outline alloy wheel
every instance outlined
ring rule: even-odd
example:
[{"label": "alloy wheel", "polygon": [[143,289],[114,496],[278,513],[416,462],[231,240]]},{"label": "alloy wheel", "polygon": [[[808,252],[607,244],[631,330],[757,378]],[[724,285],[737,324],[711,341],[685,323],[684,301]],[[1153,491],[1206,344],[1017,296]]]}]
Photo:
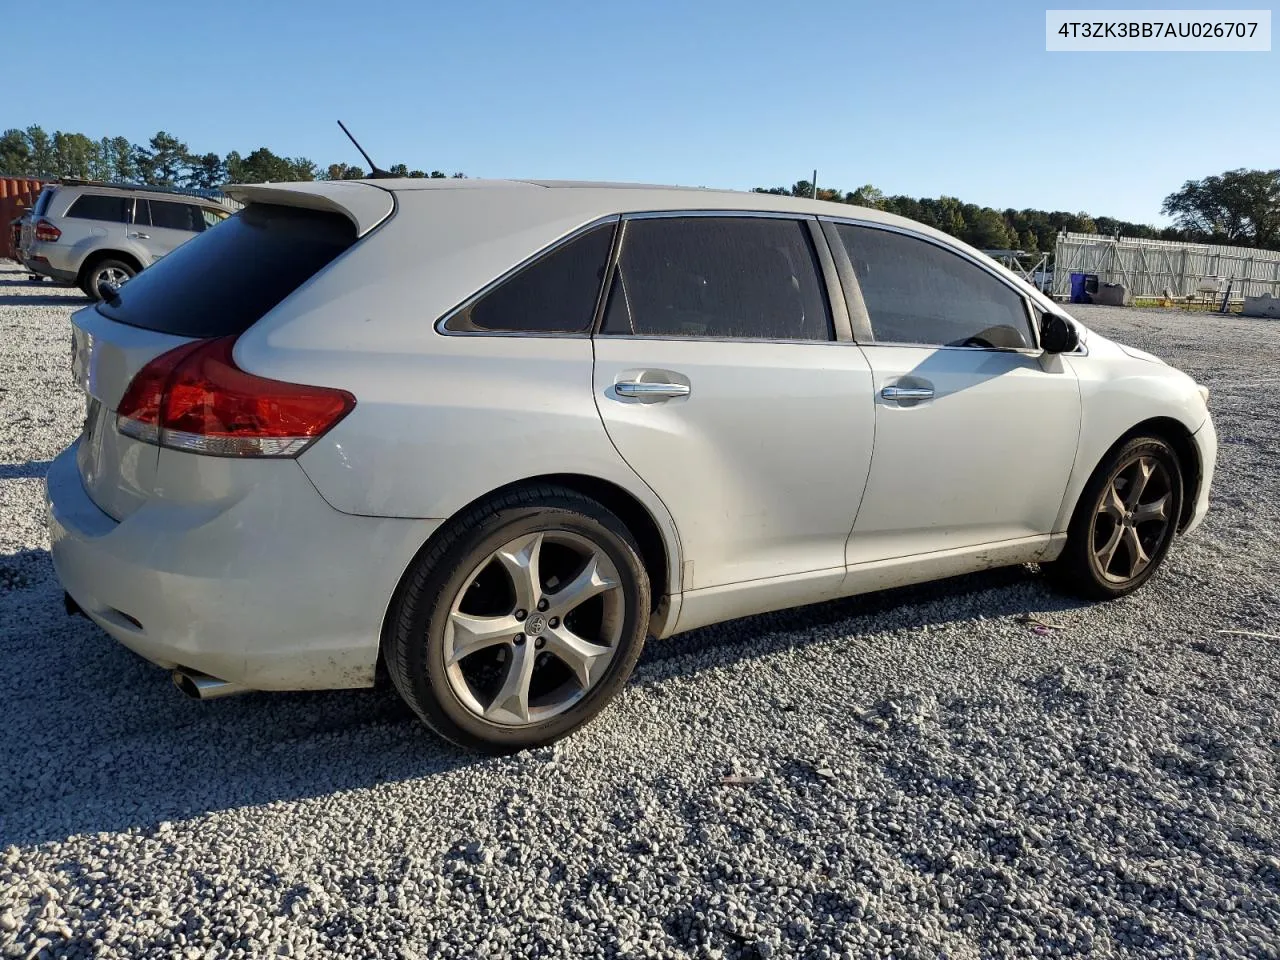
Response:
[{"label": "alloy wheel", "polygon": [[103,283],[107,283],[117,288],[121,287],[124,284],[130,279],[130,275],[124,270],[118,267],[109,267],[100,271],[97,276],[97,284],[100,288]]},{"label": "alloy wheel", "polygon": [[626,600],[617,569],[607,555],[586,537],[565,531],[544,531],[517,537],[492,552],[472,570],[452,603],[444,635],[443,652],[448,682],[455,697],[471,712],[489,722],[504,726],[524,726],[545,721],[572,708],[603,678],[615,654],[623,629]]},{"label": "alloy wheel", "polygon": [[1168,468],[1155,457],[1143,454],[1136,456],[1117,469],[1104,489],[1096,508],[1091,534],[1090,551],[1097,571],[1104,580],[1113,584],[1125,584],[1141,576],[1147,569],[1173,531],[1173,483]]}]

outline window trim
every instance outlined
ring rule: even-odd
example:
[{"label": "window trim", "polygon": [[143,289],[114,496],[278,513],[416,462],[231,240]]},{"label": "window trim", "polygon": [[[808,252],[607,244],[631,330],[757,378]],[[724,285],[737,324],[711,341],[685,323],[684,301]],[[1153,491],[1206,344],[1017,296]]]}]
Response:
[{"label": "window trim", "polygon": [[[440,316],[433,325],[435,332],[440,335],[454,337],[522,337],[591,339],[602,308],[603,293],[612,275],[612,267],[615,260],[619,236],[620,214],[609,214],[587,223],[562,236],[518,263]],[[603,277],[596,293],[596,302],[592,314],[592,322],[581,332],[496,330],[453,330],[446,327],[449,320],[469,308],[487,294],[565,245],[591,231],[609,224],[614,225]]]},{"label": "window trim", "polygon": [[[1040,345],[1038,324],[1035,319],[1034,307],[1027,295],[1008,279],[967,252],[949,243],[908,228],[855,218],[820,216],[824,232],[835,256],[854,329],[855,339],[863,346],[900,346],[933,349],[976,351],[995,353],[1014,353],[1038,357],[1044,353]],[[1015,294],[1022,304],[1025,319],[1033,341],[1033,346],[1021,348],[979,347],[877,340],[872,330],[869,315],[851,261],[835,227],[841,224],[875,229],[897,234],[928,243],[964,260],[980,270]]]},{"label": "window trim", "polygon": [[[639,211],[621,214],[621,220],[602,287],[591,335],[604,339],[640,341],[754,343],[788,345],[828,345],[853,341],[846,304],[838,283],[829,271],[834,268],[827,238],[823,236],[816,214],[795,211],[760,211],[740,208],[724,209],[698,208],[682,210]],[[610,334],[603,331],[604,314],[625,239],[627,225],[631,220],[688,219],[694,218],[736,218],[804,221],[808,223],[808,236],[814,256],[820,295],[824,297],[831,320],[831,336],[821,340],[786,338],[755,338],[716,336],[678,337],[650,334]]]}]

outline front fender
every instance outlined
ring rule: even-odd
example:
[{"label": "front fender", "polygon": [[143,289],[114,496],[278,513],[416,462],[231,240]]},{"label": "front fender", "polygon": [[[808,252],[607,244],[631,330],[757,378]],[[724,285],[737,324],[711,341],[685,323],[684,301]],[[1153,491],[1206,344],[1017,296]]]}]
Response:
[{"label": "front fender", "polygon": [[[1054,532],[1066,532],[1082,491],[1104,456],[1120,439],[1140,424],[1157,419],[1172,420],[1181,426],[1188,436],[1196,434],[1209,418],[1209,411],[1196,383],[1184,373],[1161,363],[1130,356],[1114,345],[1095,336],[1090,339],[1090,355],[1065,358],[1079,378],[1081,394],[1081,430],[1076,456]],[[1212,464],[1201,464],[1202,469],[1212,468]]]}]

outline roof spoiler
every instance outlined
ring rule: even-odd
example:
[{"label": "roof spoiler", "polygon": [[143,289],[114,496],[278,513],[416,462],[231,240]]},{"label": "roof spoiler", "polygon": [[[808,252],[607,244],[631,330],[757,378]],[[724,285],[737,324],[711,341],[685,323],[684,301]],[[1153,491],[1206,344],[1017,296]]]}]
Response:
[{"label": "roof spoiler", "polygon": [[392,192],[361,181],[309,181],[277,184],[227,185],[223,189],[227,196],[242,203],[268,203],[343,214],[355,225],[358,236],[363,236],[390,216],[396,206]]}]

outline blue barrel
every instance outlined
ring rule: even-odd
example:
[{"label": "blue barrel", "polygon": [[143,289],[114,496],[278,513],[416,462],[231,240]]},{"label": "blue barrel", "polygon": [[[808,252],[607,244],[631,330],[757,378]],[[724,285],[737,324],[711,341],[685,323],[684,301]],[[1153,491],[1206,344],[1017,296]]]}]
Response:
[{"label": "blue barrel", "polygon": [[1070,303],[1086,303],[1085,282],[1086,274],[1074,272],[1070,274]]}]

